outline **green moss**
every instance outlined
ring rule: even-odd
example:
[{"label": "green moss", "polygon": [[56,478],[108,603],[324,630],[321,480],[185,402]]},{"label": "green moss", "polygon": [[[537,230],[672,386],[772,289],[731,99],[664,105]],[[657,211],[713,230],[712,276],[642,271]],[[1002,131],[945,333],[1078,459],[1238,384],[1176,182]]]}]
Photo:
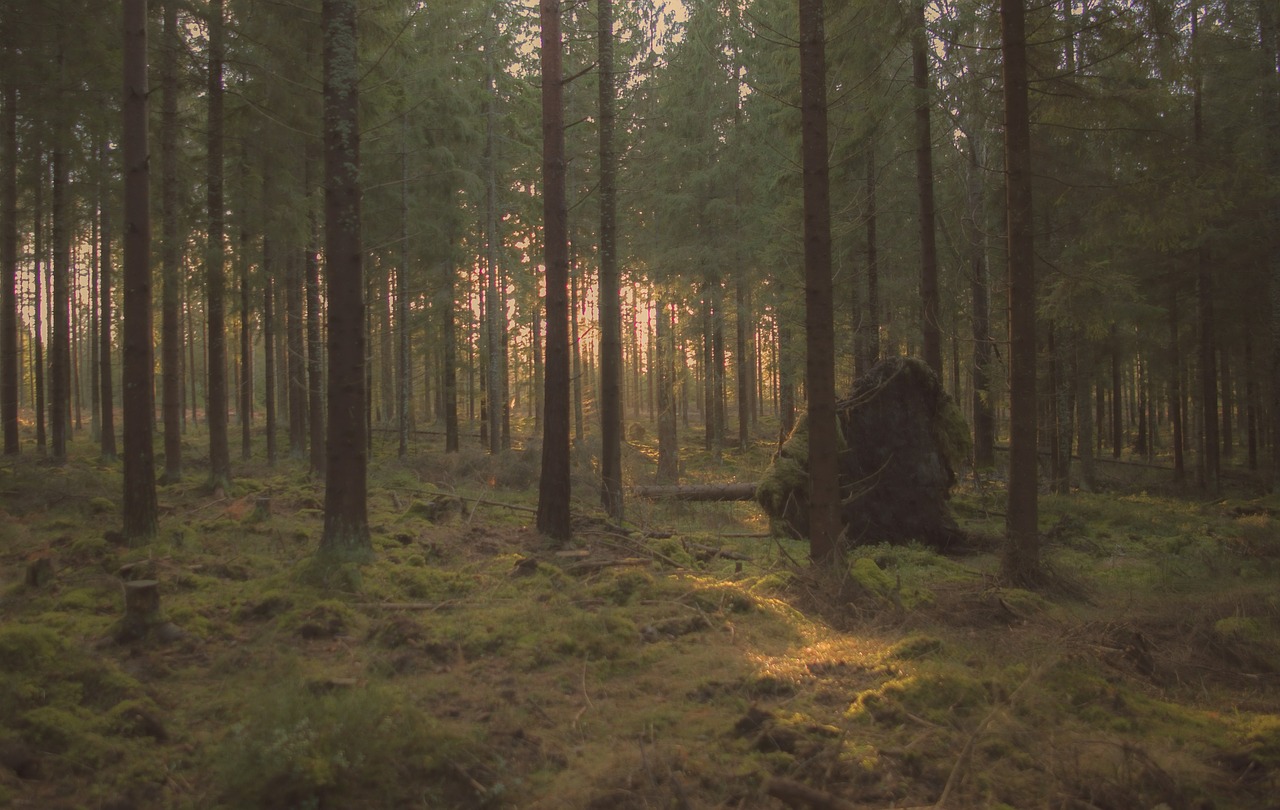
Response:
[{"label": "green moss", "polygon": [[247,719],[231,728],[212,753],[212,769],[221,799],[232,806],[251,808],[348,806],[376,794],[384,806],[432,805],[433,791],[442,791],[449,780],[449,764],[460,757],[471,758],[461,740],[402,697],[371,687],[317,694],[303,683],[287,681],[248,695],[238,713]]},{"label": "green moss", "polygon": [[990,700],[987,687],[964,668],[950,663],[937,663],[917,672],[888,681],[878,687],[860,693],[850,706],[845,716],[851,719],[868,718],[882,724],[894,725],[907,721],[911,714],[939,724],[949,724],[956,713],[969,714],[990,704]]},{"label": "green moss", "polygon": [[851,578],[869,592],[884,597],[888,597],[896,592],[898,584],[895,578],[878,566],[875,560],[868,557],[859,557],[854,560],[849,569]]},{"label": "green moss", "polygon": [[959,471],[968,461],[972,454],[972,435],[962,411],[949,395],[944,394],[930,426],[932,436],[953,471]]},{"label": "green moss", "polygon": [[914,660],[937,654],[944,648],[942,640],[928,635],[916,634],[907,636],[892,646],[887,652],[885,656],[887,660],[906,661]]},{"label": "green moss", "polygon": [[1224,641],[1260,641],[1266,636],[1262,623],[1256,619],[1242,616],[1233,616],[1218,620],[1214,624],[1214,634]]},{"label": "green moss", "polygon": [[103,497],[95,497],[89,500],[89,509],[92,514],[98,515],[111,514],[117,512],[116,503],[109,498]]}]

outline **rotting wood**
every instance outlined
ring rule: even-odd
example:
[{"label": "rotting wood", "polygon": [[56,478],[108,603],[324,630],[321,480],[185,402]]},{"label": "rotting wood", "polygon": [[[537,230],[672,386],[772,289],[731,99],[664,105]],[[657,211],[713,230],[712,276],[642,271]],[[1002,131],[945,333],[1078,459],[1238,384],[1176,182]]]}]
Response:
[{"label": "rotting wood", "polygon": [[638,486],[631,489],[632,495],[651,500],[673,500],[710,502],[723,501],[751,501],[755,499],[757,485],[754,481],[745,483],[733,483],[697,485],[657,486]]}]

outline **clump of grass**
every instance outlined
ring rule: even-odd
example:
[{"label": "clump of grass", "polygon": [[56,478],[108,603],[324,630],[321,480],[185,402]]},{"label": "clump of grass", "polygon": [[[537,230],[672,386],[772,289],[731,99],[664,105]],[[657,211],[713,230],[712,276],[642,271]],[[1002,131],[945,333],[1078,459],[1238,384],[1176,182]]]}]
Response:
[{"label": "clump of grass", "polygon": [[212,754],[212,768],[221,800],[229,806],[248,808],[306,808],[349,806],[366,795],[378,795],[384,806],[457,806],[456,801],[482,807],[491,797],[460,786],[450,766],[457,757],[468,755],[465,743],[400,695],[374,687],[352,688],[321,694],[303,684],[286,680],[247,696],[243,712],[246,720],[231,727]]}]

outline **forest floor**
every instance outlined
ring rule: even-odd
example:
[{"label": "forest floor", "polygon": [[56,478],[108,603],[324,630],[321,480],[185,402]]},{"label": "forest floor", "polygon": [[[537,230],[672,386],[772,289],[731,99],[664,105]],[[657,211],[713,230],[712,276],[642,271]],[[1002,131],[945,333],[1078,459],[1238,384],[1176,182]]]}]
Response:
[{"label": "forest floor", "polygon": [[[28,454],[0,464],[0,808],[913,808],[1244,809],[1280,807],[1280,499],[1242,491],[1211,501],[1175,494],[1150,471],[1101,493],[1041,498],[1045,554],[1061,585],[1046,594],[1002,588],[995,582],[1004,495],[999,480],[962,483],[953,502],[971,543],[946,557],[916,546],[858,548],[839,572],[813,573],[801,543],[768,537],[766,520],[752,504],[630,503],[625,529],[610,524],[596,507],[589,458],[575,472],[576,531],[572,543],[553,548],[531,528],[538,456],[526,450],[491,459],[473,448],[448,458],[431,446],[400,460],[380,446],[371,471],[370,512],[376,561],[319,577],[308,562],[320,535],[323,490],[299,462],[237,464],[233,493],[211,492],[203,484],[201,436],[192,431],[185,481],[160,488],[161,535],[151,547],[131,549],[115,544],[122,472],[81,438],[62,467]],[[772,443],[763,439],[745,453],[683,448],[689,482],[754,481],[767,465]],[[117,644],[124,578],[157,580],[166,624],[160,638]],[[625,458],[635,484],[650,480],[654,450],[635,434]]]}]

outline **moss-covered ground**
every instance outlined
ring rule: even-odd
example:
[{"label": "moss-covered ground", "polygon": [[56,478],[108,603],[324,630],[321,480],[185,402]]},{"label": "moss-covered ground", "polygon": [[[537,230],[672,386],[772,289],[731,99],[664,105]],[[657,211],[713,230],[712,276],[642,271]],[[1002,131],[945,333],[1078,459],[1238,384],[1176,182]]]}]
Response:
[{"label": "moss-covered ground", "polygon": [[[53,466],[30,452],[0,464],[0,808],[783,808],[802,784],[831,807],[1070,808],[1266,808],[1280,803],[1280,500],[1239,492],[1211,501],[1125,487],[1041,499],[1045,555],[1063,586],[1043,594],[1000,588],[995,579],[1004,498],[999,481],[966,482],[955,497],[956,517],[973,538],[967,550],[945,557],[917,546],[859,548],[837,572],[813,572],[800,542],[766,537],[767,521],[754,504],[630,503],[623,527],[600,514],[586,452],[575,474],[576,537],[568,546],[550,546],[532,530],[537,454],[529,450],[491,459],[473,448],[448,458],[431,444],[398,461],[392,447],[376,447],[369,490],[375,563],[320,571],[309,563],[320,533],[323,490],[297,462],[238,462],[232,492],[213,494],[203,486],[201,436],[192,432],[186,480],[159,488],[162,533],[153,545],[132,550],[115,543],[122,472],[80,439],[65,466]],[[125,578],[158,580],[165,619],[181,632],[130,644],[113,642]],[[754,480],[767,465],[773,444],[763,439],[746,453],[683,448],[686,482]],[[628,476],[641,483],[653,475],[653,444],[638,433],[625,452]],[[52,563],[52,577],[26,577],[42,558]]]}]

